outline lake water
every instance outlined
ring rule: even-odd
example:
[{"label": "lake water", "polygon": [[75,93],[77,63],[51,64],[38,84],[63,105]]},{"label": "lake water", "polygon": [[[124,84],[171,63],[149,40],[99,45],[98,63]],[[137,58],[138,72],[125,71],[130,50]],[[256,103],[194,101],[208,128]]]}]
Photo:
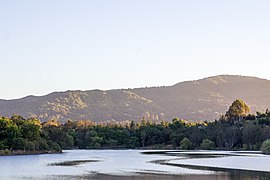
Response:
[{"label": "lake water", "polygon": [[[244,152],[203,151],[191,151],[187,152],[171,151],[155,151],[133,150],[67,150],[60,154],[29,155],[15,156],[1,156],[0,159],[1,166],[0,171],[0,179],[131,179],[220,179],[269,179],[270,167],[270,156],[264,155],[258,153]],[[63,162],[81,161],[86,160],[90,161],[79,164],[73,164],[66,166]]]}]

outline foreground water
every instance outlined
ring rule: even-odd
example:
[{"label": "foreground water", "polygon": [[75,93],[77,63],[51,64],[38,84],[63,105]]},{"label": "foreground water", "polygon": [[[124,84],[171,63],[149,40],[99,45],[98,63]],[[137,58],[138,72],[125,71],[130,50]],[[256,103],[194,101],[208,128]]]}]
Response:
[{"label": "foreground water", "polygon": [[30,155],[20,156],[5,156],[0,157],[1,168],[0,169],[0,179],[131,179],[210,179],[268,179],[270,171],[270,156],[247,152],[235,152],[203,151],[182,152],[172,151],[151,151],[129,150],[68,150],[61,154]]}]

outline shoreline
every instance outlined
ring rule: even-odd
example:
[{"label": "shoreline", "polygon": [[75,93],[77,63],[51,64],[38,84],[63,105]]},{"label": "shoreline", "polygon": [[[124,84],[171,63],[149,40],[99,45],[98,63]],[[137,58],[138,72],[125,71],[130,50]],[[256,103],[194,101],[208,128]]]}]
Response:
[{"label": "shoreline", "polygon": [[[158,149],[152,148],[154,149],[146,148],[136,148],[132,149],[120,148],[119,149],[113,148],[101,148],[99,149],[64,149],[60,151],[50,150],[35,151],[23,150],[13,150],[11,151],[7,149],[5,150],[0,150],[0,156],[7,156],[26,155],[33,155],[52,154],[60,154],[67,150],[139,150],[143,151],[145,150],[147,152],[141,152],[144,154],[163,154],[166,152],[175,152],[200,151],[205,151],[203,150],[188,150],[170,149]],[[259,151],[247,151],[250,153],[259,154],[263,154]],[[230,152],[235,152],[233,151],[227,151]],[[225,151],[224,149],[223,151]],[[245,150],[244,152],[246,152]],[[236,151],[237,153],[237,150]]]},{"label": "shoreline", "polygon": [[62,151],[58,152],[59,151],[47,150],[38,151],[20,150],[12,150],[14,151],[6,150],[0,150],[0,156],[10,156],[25,155],[35,155],[50,154],[59,154],[63,153]]}]

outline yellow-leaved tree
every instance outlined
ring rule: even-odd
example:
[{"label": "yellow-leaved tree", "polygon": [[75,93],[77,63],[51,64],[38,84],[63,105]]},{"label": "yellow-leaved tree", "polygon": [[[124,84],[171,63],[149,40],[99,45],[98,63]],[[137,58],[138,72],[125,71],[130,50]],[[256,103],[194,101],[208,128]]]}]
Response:
[{"label": "yellow-leaved tree", "polygon": [[247,116],[250,112],[250,108],[249,107],[243,100],[238,99],[236,100],[235,100],[229,108],[229,110],[227,111],[225,116],[229,119],[227,120],[240,121],[244,118],[243,117]]}]

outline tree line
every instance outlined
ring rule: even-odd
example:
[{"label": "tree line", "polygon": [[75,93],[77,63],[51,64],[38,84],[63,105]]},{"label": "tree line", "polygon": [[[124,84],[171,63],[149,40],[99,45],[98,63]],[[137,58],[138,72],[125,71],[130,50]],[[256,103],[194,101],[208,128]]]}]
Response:
[{"label": "tree line", "polygon": [[56,143],[52,141],[47,139],[44,134],[40,121],[34,118],[26,119],[22,117],[14,114],[11,118],[3,117],[0,118],[0,155],[10,154],[15,151],[23,154],[27,152],[61,152],[61,147]]},{"label": "tree line", "polygon": [[20,116],[13,116],[10,118],[2,117],[0,120],[0,149],[17,150],[49,150],[72,149],[77,148],[81,149],[124,148],[131,148],[182,149],[208,149],[231,150],[260,150],[262,143],[270,138],[270,112],[267,110],[263,113],[250,114],[250,109],[243,100],[235,100],[229,108],[228,111],[217,120],[206,122],[195,123],[186,121],[175,117],[171,122],[163,121],[158,123],[149,119],[144,119],[139,122],[131,121],[128,123],[95,123],[91,121],[69,121],[64,124],[60,124],[54,120],[41,123],[36,119],[25,119]]}]

